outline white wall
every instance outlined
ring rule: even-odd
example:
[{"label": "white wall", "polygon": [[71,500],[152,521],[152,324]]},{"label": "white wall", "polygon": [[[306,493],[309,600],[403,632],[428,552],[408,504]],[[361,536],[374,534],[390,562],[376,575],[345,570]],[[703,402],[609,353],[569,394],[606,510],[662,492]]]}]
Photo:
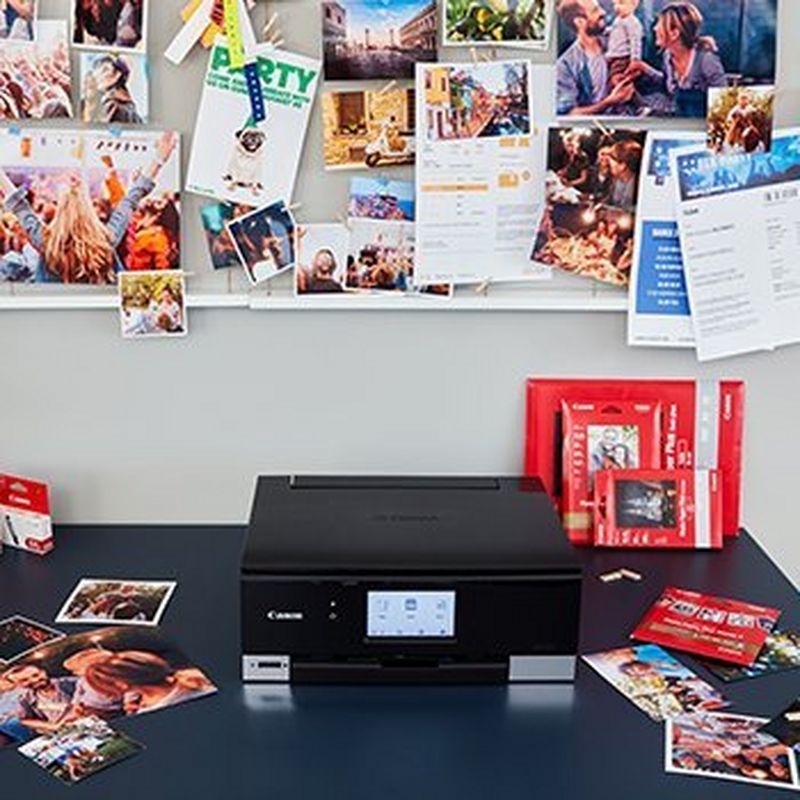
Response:
[{"label": "white wall", "polygon": [[[46,478],[54,484],[57,518],[73,522],[240,522],[247,518],[254,476],[260,472],[488,473],[515,474],[522,466],[524,381],[528,375],[742,377],[748,381],[745,521],[793,579],[800,579],[800,541],[793,508],[800,437],[797,400],[800,347],[700,367],[691,353],[636,350],[625,347],[624,316],[616,314],[397,312],[255,312],[212,310],[192,313],[190,337],[179,341],[121,341],[116,316],[106,311],[8,312],[0,314],[0,466]],[[190,134],[203,64],[197,53],[181,71],[168,67],[160,58],[183,0],[153,0],[152,40],[155,120]],[[344,209],[345,177],[323,175],[317,118],[307,145],[307,166],[297,190],[303,221],[320,221]],[[800,34],[800,3],[782,1],[781,114],[784,124],[796,119],[800,103],[800,49],[791,44]],[[281,10],[288,45],[312,54],[318,46],[316,0],[288,0],[270,5]],[[202,279],[209,271],[193,199],[186,203],[186,267]],[[67,0],[45,0],[44,14],[66,13]]]}]

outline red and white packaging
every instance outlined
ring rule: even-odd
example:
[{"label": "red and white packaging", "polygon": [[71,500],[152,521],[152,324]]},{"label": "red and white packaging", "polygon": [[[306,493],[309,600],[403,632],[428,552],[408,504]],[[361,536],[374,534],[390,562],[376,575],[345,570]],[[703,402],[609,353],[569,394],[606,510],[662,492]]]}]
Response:
[{"label": "red and white packaging", "polygon": [[594,488],[594,545],[600,547],[629,548],[662,548],[719,549],[723,546],[721,476],[718,470],[609,470],[596,473]]},{"label": "red and white packaging", "polygon": [[562,521],[566,532],[572,541],[587,544],[593,540],[594,475],[601,470],[639,468],[658,468],[660,464],[660,404],[648,402],[600,403],[577,401],[569,402],[563,401],[562,407],[563,461],[563,478]]},{"label": "red and white packaging", "polygon": [[0,475],[0,540],[6,545],[41,555],[50,552],[54,547],[48,485],[42,482],[11,475]]},{"label": "red and white packaging", "polygon": [[781,614],[780,610],[676,588],[668,587],[650,609],[631,635],[632,639],[648,642],[718,660],[751,667]]},{"label": "red and white packaging", "polygon": [[723,516],[723,535],[737,536],[740,525],[740,497],[745,386],[742,381],[682,380],[607,380],[529,379],[527,385],[525,475],[539,477],[559,509],[562,496],[562,401],[603,402],[660,402],[662,418],[661,431],[661,467],[667,469],[719,469],[722,474]]}]

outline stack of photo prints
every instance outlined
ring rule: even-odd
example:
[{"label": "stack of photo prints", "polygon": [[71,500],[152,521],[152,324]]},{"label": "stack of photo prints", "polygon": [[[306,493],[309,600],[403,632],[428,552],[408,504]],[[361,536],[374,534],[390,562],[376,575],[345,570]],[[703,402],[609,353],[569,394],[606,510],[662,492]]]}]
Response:
[{"label": "stack of photo prints", "polygon": [[[175,590],[175,582],[93,578],[80,580],[54,619],[57,628],[17,615],[0,622],[0,749],[13,748],[65,784],[73,784],[141,752],[144,746],[110,724],[117,720],[161,710],[217,693],[217,688],[206,674],[160,632],[158,625]],[[71,625],[101,626],[70,635],[60,628]]]}]

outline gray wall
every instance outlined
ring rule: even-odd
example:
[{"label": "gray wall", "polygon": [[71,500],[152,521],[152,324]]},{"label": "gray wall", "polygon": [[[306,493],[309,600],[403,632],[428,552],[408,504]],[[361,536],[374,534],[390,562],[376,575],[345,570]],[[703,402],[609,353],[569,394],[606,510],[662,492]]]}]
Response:
[{"label": "gray wall", "polygon": [[[115,315],[105,311],[7,312],[0,314],[0,373],[3,377],[0,422],[1,467],[47,478],[53,483],[58,520],[79,522],[242,521],[247,517],[254,476],[260,472],[517,473],[522,465],[524,380],[528,375],[743,377],[748,383],[744,519],[763,544],[796,581],[800,576],[800,538],[790,500],[794,497],[800,436],[796,396],[800,369],[800,347],[700,367],[691,353],[636,351],[625,346],[624,316],[617,314],[398,312],[260,312],[200,310],[191,313],[191,335],[183,341],[121,341]],[[161,57],[183,0],[153,0],[152,37],[155,120],[190,134],[203,64],[198,54],[180,71],[165,65]],[[320,173],[320,137],[317,119],[307,142],[308,163],[297,190],[304,221],[321,221],[344,209],[345,178]],[[800,54],[788,44],[800,33],[800,4],[782,2],[781,121],[796,119],[800,103]],[[284,24],[288,44],[311,54],[318,46],[315,0],[288,0],[274,4],[291,23]],[[201,281],[211,279],[196,218],[197,201],[186,203],[186,266]],[[66,13],[67,0],[48,0],[44,13]]]}]

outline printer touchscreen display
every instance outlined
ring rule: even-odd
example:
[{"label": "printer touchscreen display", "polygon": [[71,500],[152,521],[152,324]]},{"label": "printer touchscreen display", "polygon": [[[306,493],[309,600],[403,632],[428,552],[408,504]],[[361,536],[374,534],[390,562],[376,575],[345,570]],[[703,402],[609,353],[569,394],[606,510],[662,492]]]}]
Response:
[{"label": "printer touchscreen display", "polygon": [[455,591],[368,591],[367,596],[367,638],[453,638],[455,634]]}]

